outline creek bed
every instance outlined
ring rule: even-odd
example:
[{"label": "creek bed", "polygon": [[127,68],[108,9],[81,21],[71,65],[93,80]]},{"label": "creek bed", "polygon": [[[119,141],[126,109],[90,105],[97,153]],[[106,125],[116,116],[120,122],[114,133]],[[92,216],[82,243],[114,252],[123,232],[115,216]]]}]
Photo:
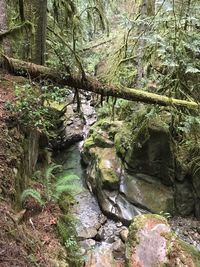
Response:
[{"label": "creek bed", "polygon": [[75,219],[75,226],[78,238],[82,253],[90,262],[92,256],[92,261],[98,262],[99,260],[97,254],[100,257],[113,257],[113,259],[118,261],[123,262],[124,258],[124,244],[120,237],[120,233],[127,231],[127,227],[120,222],[115,222],[111,220],[104,216],[99,207],[97,200],[94,195],[90,192],[86,186],[85,179],[86,172],[84,168],[81,164],[81,157],[80,152],[81,142],[72,145],[56,155],[55,162],[63,166],[62,172],[60,173],[58,178],[62,179],[64,177],[72,174],[79,177],[78,183],[76,180],[76,185],[79,192],[80,193],[74,194],[75,202],[71,209],[70,213]]}]

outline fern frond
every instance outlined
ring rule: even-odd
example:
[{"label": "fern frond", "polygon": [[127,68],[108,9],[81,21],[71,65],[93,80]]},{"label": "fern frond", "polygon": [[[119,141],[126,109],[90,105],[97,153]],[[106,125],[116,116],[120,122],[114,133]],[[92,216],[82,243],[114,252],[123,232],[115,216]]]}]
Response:
[{"label": "fern frond", "polygon": [[24,190],[21,195],[20,200],[22,204],[28,197],[32,197],[33,198],[39,203],[42,205],[44,204],[44,203],[39,192],[34,189],[29,188],[29,189]]}]

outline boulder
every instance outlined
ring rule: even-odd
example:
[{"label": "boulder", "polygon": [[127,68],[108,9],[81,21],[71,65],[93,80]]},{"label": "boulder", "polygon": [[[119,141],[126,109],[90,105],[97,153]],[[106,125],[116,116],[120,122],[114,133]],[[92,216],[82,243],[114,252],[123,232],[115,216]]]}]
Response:
[{"label": "boulder", "polygon": [[124,160],[126,164],[127,168],[129,172],[140,173],[144,173],[157,178],[161,180],[163,184],[168,185],[172,185],[175,177],[174,170],[174,157],[170,135],[168,125],[161,121],[161,120],[152,120],[144,121],[138,126],[133,129],[133,127],[127,126],[127,131],[123,130],[116,134],[115,141],[116,148],[118,152]]},{"label": "boulder", "polygon": [[96,193],[99,204],[102,210],[108,217],[113,219],[122,221],[125,225],[129,225],[135,216],[147,212],[142,209],[135,206],[128,201],[124,196],[120,194],[117,191],[99,190]]},{"label": "boulder", "polygon": [[129,174],[125,173],[121,181],[120,188],[120,192],[124,194],[129,202],[139,207],[141,207],[152,212],[157,213],[161,212],[161,211],[165,212],[174,213],[174,207],[173,188],[164,185],[158,180],[153,177],[143,174],[127,175]]},{"label": "boulder", "polygon": [[86,255],[85,267],[123,267],[124,265],[122,261],[114,259],[111,246],[105,246],[107,247],[102,247],[98,249],[94,250],[90,252]]},{"label": "boulder", "polygon": [[161,266],[184,266],[191,267],[200,266],[200,253],[192,246],[185,243],[177,238],[174,233],[172,233],[166,219],[158,215],[148,214],[135,217],[134,221],[129,228],[129,232],[128,239],[126,243],[126,261],[127,267],[146,266],[150,267]]},{"label": "boulder", "polygon": [[118,189],[120,180],[121,169],[120,167],[121,165],[119,160],[117,160],[116,155],[115,149],[113,148],[106,148],[101,151],[101,155],[99,155],[98,167],[99,181],[102,185],[102,189],[108,189],[113,190]]}]

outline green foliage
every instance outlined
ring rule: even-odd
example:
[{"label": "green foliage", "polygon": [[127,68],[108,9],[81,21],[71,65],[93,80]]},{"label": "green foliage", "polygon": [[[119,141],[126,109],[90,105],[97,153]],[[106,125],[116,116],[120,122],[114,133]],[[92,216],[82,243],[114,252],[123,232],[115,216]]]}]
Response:
[{"label": "green foliage", "polygon": [[78,241],[76,237],[76,233],[74,225],[74,220],[72,217],[65,215],[60,217],[57,224],[57,226],[58,232],[67,251],[67,260],[69,261],[70,265],[71,266],[78,267],[82,266],[83,262],[83,258],[81,254],[80,248],[78,244]]},{"label": "green foliage", "polygon": [[58,101],[59,103],[64,101],[64,91],[56,87],[42,86],[40,90],[36,87],[30,84],[26,84],[21,86],[16,86],[15,92],[16,96],[16,100],[14,103],[8,102],[6,106],[9,111],[13,112],[18,114],[18,119],[20,123],[26,126],[34,128],[34,127],[43,132],[49,135],[51,130],[54,129],[59,120],[59,112],[56,110],[54,110],[50,107],[51,101]]},{"label": "green foliage", "polygon": [[158,215],[165,217],[167,219],[169,219],[173,216],[171,214],[167,212],[162,211],[158,213],[160,214]]},{"label": "green foliage", "polygon": [[76,194],[81,192],[81,186],[79,184],[79,178],[78,176],[73,174],[70,174],[61,178],[56,182],[55,189],[54,197],[57,199],[59,199],[63,193],[72,194]]},{"label": "green foliage", "polygon": [[39,192],[33,189],[29,188],[29,189],[24,190],[21,195],[20,199],[21,203],[24,203],[27,198],[30,197],[34,198],[36,201],[42,205],[44,204],[44,203]]},{"label": "green foliage", "polygon": [[61,165],[57,165],[53,163],[54,164],[49,165],[46,169],[44,175],[44,181],[45,185],[46,195],[48,202],[53,197],[52,184],[53,180],[55,180],[55,176],[54,174],[55,170],[58,170],[62,168],[62,166]]}]

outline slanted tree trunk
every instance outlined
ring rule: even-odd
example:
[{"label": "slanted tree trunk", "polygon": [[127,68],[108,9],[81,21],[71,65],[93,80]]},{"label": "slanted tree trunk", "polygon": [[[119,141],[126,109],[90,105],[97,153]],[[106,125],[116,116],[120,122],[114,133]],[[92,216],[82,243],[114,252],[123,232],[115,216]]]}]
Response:
[{"label": "slanted tree trunk", "polygon": [[170,106],[174,107],[181,108],[193,109],[198,111],[199,105],[192,101],[188,101],[171,98],[137,89],[128,88],[111,85],[104,84],[92,77],[86,76],[85,79],[76,74],[67,74],[42,66],[7,57],[4,56],[1,63],[12,73],[31,77],[40,80],[40,79],[47,80],[60,85],[67,86],[78,89],[81,89],[105,96],[111,96],[128,100],[141,102],[149,104],[157,104],[163,106]]},{"label": "slanted tree trunk", "polygon": [[[0,0],[0,33],[4,32],[8,30],[7,19],[7,7],[6,0]],[[10,44],[9,37],[7,37],[3,39],[2,44],[3,49],[4,53],[8,55],[9,56],[11,56],[11,48]]]}]

